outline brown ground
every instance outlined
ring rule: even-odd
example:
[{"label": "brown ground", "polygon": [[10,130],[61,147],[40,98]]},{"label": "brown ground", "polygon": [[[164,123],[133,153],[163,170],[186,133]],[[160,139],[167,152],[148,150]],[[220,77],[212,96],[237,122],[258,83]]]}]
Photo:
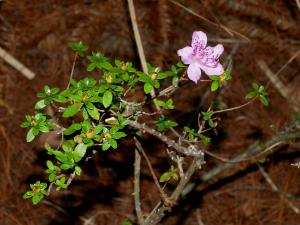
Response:
[{"label": "brown ground", "polygon": [[[25,115],[33,113],[33,104],[37,99],[34,95],[46,85],[65,87],[68,81],[73,55],[67,45],[70,41],[80,40],[89,45],[91,50],[101,50],[110,58],[118,57],[125,60],[131,60],[138,66],[138,58],[129,18],[126,1],[118,0],[5,0],[0,2],[0,45],[37,74],[36,78],[30,81],[0,59],[0,154],[0,225],[87,224],[118,225],[127,218],[134,218],[134,210],[132,197],[133,147],[129,142],[119,150],[101,154],[85,166],[84,175],[74,181],[69,190],[54,194],[42,204],[35,207],[21,199],[21,195],[26,189],[29,182],[42,175],[43,159],[42,139],[30,145],[24,142],[25,130],[19,127]],[[242,103],[252,81],[264,84],[269,82],[264,72],[258,68],[256,60],[261,59],[276,73],[300,48],[300,10],[294,0],[207,0],[203,1],[185,0],[179,1],[205,18],[219,25],[215,26],[166,0],[136,0],[136,9],[147,60],[153,64],[165,67],[178,60],[176,50],[190,43],[191,33],[195,30],[202,30],[208,33],[211,46],[222,40],[225,50],[222,60],[226,64],[231,58],[233,65],[233,80],[218,94],[218,99],[228,107]],[[205,185],[201,185],[170,214],[163,223],[170,225],[197,225],[197,215],[201,214],[204,225],[273,224],[295,225],[300,223],[300,214],[296,214],[284,198],[272,192],[271,188],[255,165],[251,166],[246,162],[229,171],[226,171]],[[292,107],[271,84],[268,89],[271,101],[270,107],[264,108],[258,102],[240,111],[222,115],[221,127],[213,145],[211,151],[230,158],[240,153],[253,143],[271,136],[290,122],[293,114]],[[268,157],[265,168],[279,189],[293,195],[289,200],[296,208],[300,208],[300,170],[290,166],[300,155],[297,142],[282,146],[276,154]],[[177,108],[173,116],[182,123],[193,122],[192,117],[196,114],[200,99],[208,86],[202,84],[197,86],[191,83],[174,96]],[[147,214],[158,200],[157,191],[153,183],[149,172],[143,163],[142,190],[143,209]],[[300,57],[296,57],[279,75],[284,84],[293,90],[292,94],[296,96],[298,92],[300,66]],[[159,175],[168,167],[166,156],[158,145],[146,148]],[[207,171],[219,162],[208,157],[206,165],[198,175]],[[80,78],[86,75],[80,63],[75,73],[75,78]],[[246,42],[244,38],[237,34],[229,35],[228,28],[247,36],[252,42]],[[92,222],[84,223],[88,218]]]}]

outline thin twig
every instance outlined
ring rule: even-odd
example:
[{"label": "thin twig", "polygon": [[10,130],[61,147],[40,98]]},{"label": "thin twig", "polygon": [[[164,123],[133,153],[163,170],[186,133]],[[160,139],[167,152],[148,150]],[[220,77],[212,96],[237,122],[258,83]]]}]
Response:
[{"label": "thin twig", "polygon": [[201,217],[200,211],[199,207],[196,211],[197,214],[196,215],[198,225],[204,225],[204,224]]},{"label": "thin twig", "polygon": [[179,144],[178,143],[159,132],[149,127],[145,124],[141,124],[135,121],[128,121],[128,125],[143,132],[146,132],[156,137],[168,145],[168,146],[173,148],[178,152],[185,155],[189,156],[193,156],[198,158],[198,159],[203,157],[203,151],[199,149],[195,152],[188,148],[191,146],[187,147],[185,147]]},{"label": "thin twig", "polygon": [[156,186],[157,186],[158,190],[160,193],[163,200],[166,200],[167,198],[166,194],[165,193],[161,187],[158,180],[156,176],[153,168],[150,161],[143,148],[140,142],[135,138],[134,138],[136,146],[139,151],[140,152],[141,152],[146,161]]},{"label": "thin twig", "polygon": [[144,219],[141,207],[140,194],[140,173],[141,169],[140,167],[141,161],[141,157],[138,151],[139,150],[135,150],[135,154],[134,173],[134,198],[135,208],[137,216],[138,221],[140,225],[144,225]]},{"label": "thin twig", "polygon": [[71,82],[73,78],[74,71],[75,67],[78,54],[76,51],[74,58],[71,71],[68,84],[67,86],[67,90],[70,86]]},{"label": "thin twig", "polygon": [[30,80],[34,78],[36,74],[31,71],[15,58],[2,48],[0,46],[0,58],[1,58],[7,62],[9,64],[15,69],[18,71],[28,79]]},{"label": "thin twig", "polygon": [[[176,187],[172,194],[170,199],[174,201],[175,202],[177,202],[180,196],[186,185],[190,180],[192,176],[195,172],[198,167],[197,166],[197,159],[194,158],[189,167],[183,178],[182,177],[179,183]],[[159,202],[146,219],[145,221],[145,225],[154,225],[158,224],[165,215],[166,211],[169,211],[169,207],[166,206],[162,203],[164,202]]]},{"label": "thin twig", "polygon": [[250,104],[255,100],[258,98],[256,97],[254,98],[253,98],[249,101],[239,106],[234,107],[226,109],[216,111],[212,112],[215,114],[220,113],[231,111],[232,111],[243,108],[244,107]]}]

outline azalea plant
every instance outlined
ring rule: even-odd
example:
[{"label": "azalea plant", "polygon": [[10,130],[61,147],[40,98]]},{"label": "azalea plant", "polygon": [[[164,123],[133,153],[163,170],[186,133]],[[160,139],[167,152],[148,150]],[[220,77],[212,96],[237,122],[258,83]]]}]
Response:
[{"label": "azalea plant", "polygon": [[[214,109],[212,105],[198,115],[198,126],[193,127],[185,126],[178,126],[177,122],[166,116],[166,112],[175,109],[174,100],[171,95],[180,88],[181,83],[193,81],[197,85],[203,81],[211,83],[211,91],[217,91],[223,84],[231,79],[230,71],[224,69],[219,60],[224,48],[220,43],[214,47],[207,46],[207,35],[201,31],[193,32],[191,45],[177,50],[182,62],[178,62],[171,66],[169,70],[162,71],[158,68],[148,64],[146,73],[135,68],[131,62],[124,62],[117,59],[112,62],[100,52],[87,54],[88,47],[80,42],[69,45],[75,52],[75,59],[79,56],[84,60],[88,60],[87,72],[97,71],[100,75],[97,80],[89,77],[79,80],[71,79],[67,89],[61,90],[56,87],[45,86],[43,92],[37,94],[38,100],[34,107],[36,113],[32,115],[26,115],[26,120],[20,126],[28,129],[26,139],[27,143],[33,141],[41,132],[46,133],[54,130],[61,135],[61,143],[57,146],[51,146],[46,143],[45,148],[49,158],[45,163],[45,172],[47,176],[47,181],[39,181],[30,185],[30,189],[22,197],[26,199],[31,199],[33,204],[37,204],[52,193],[54,188],[57,191],[68,188],[76,176],[80,176],[82,172],[81,168],[87,156],[91,156],[101,151],[109,151],[118,148],[121,144],[120,139],[134,137],[136,144],[136,158],[140,153],[144,156],[151,171],[153,170],[141,143],[143,137],[142,133],[148,133],[166,144],[166,152],[171,160],[170,169],[157,178],[153,172],[152,176],[162,198],[161,205],[167,209],[171,208],[177,201],[181,192],[196,169],[201,168],[205,162],[204,157],[206,152],[202,146],[209,145],[211,138],[207,133],[210,129],[215,129],[218,125],[217,114],[227,111],[235,110],[245,106],[258,99],[267,107],[269,103],[266,91],[263,86],[253,83],[252,88],[241,105],[226,109]],[[168,184],[171,179],[179,183],[174,192],[169,196],[161,187],[162,183]],[[138,222],[145,219],[145,224],[156,224],[157,218],[152,212],[146,219],[139,215],[137,206]],[[140,91],[144,92],[145,97],[143,101],[137,102],[130,101],[128,97]],[[54,117],[47,114],[45,108],[50,107],[57,111]],[[154,105],[156,110],[150,113],[144,109],[150,105]],[[201,70],[207,75],[209,79],[201,80]],[[162,80],[171,83],[166,87],[162,87]],[[136,196],[139,190],[135,189]],[[139,173],[138,167],[134,169]]]}]

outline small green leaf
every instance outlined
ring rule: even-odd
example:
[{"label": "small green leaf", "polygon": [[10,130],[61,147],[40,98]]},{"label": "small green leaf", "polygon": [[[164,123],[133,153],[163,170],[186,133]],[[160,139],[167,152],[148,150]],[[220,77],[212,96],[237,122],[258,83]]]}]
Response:
[{"label": "small green leaf", "polygon": [[255,92],[249,92],[246,96],[247,99],[250,99],[256,96],[258,94]]},{"label": "small green leaf", "polygon": [[45,99],[43,99],[39,101],[35,104],[35,109],[37,109],[37,110],[45,108],[49,103],[47,105]]},{"label": "small green leaf", "polygon": [[111,145],[112,148],[117,149],[117,141],[113,139],[110,139],[108,140],[110,145]]},{"label": "small green leaf", "polygon": [[258,92],[259,88],[258,84],[254,83],[252,83],[252,88],[256,91]]},{"label": "small green leaf", "polygon": [[80,176],[82,171],[80,167],[76,166],[75,169],[75,171],[76,175]]},{"label": "small green leaf", "polygon": [[217,81],[219,80],[219,76],[209,76],[210,80]]},{"label": "small green leaf", "polygon": [[155,99],[154,102],[157,106],[161,107],[165,106],[165,102],[164,102],[160,100]]},{"label": "small green leaf", "polygon": [[80,130],[82,126],[81,125],[80,123],[73,123],[72,125],[65,130],[64,129],[64,134],[66,135],[70,135],[77,131],[78,130]]},{"label": "small green leaf", "polygon": [[35,194],[32,198],[32,202],[35,206],[36,205],[43,199],[43,194],[39,193]]},{"label": "small green leaf", "polygon": [[219,81],[215,80],[217,81],[213,81],[211,85],[211,90],[212,92],[216,91],[219,87]]},{"label": "small green leaf", "polygon": [[111,105],[113,97],[112,93],[110,91],[106,91],[103,96],[103,104],[105,108],[107,108]]},{"label": "small green leaf", "polygon": [[166,182],[170,180],[173,176],[174,173],[169,171],[164,173],[163,173],[160,178],[159,181],[162,182]]},{"label": "small green leaf", "polygon": [[50,173],[52,174],[49,174],[48,178],[50,182],[53,182],[56,178],[56,174],[54,173]]},{"label": "small green leaf", "polygon": [[66,170],[73,168],[73,164],[69,164],[63,163],[65,164],[61,164],[60,167],[61,169]]},{"label": "small green leaf", "polygon": [[267,98],[265,96],[261,95],[259,96],[260,100],[264,106],[269,106],[269,102]]},{"label": "small green leaf", "polygon": [[54,164],[49,160],[47,160],[46,164],[48,168],[48,169],[53,170],[55,169]]},{"label": "small green leaf", "polygon": [[87,148],[87,146],[83,143],[81,143],[77,145],[73,153],[73,155],[75,162],[79,162],[84,155],[85,155]]},{"label": "small green leaf", "polygon": [[35,137],[37,134],[36,133],[36,129],[38,133],[38,130],[37,129],[33,127],[33,128],[30,129],[27,133],[26,140],[27,142],[31,142]]},{"label": "small green leaf", "polygon": [[60,103],[66,103],[68,101],[67,98],[64,97],[60,95],[56,95],[58,96],[53,97],[53,100]]},{"label": "small green leaf", "polygon": [[84,120],[88,120],[89,116],[88,117],[88,113],[86,109],[83,109],[82,111],[82,115]]},{"label": "small green leaf", "polygon": [[69,161],[68,157],[62,152],[57,150],[53,151],[53,153],[58,161],[62,163],[68,163]]},{"label": "small green leaf", "polygon": [[65,111],[64,111],[62,116],[65,118],[74,116],[75,115],[80,111],[82,104],[83,103],[76,103],[66,108]]},{"label": "small green leaf", "polygon": [[152,91],[153,87],[150,83],[145,83],[144,86],[144,90],[145,94],[148,94]]},{"label": "small green leaf", "polygon": [[90,72],[93,71],[96,67],[97,65],[95,63],[91,63],[91,65],[90,63],[86,69],[89,73]]},{"label": "small green leaf", "polygon": [[26,121],[24,122],[20,125],[22,128],[26,128],[30,126],[32,124],[30,122]]},{"label": "small green leaf", "polygon": [[108,124],[113,125],[118,125],[119,123],[119,122],[115,117],[111,117],[106,119],[105,118],[105,122]]},{"label": "small green leaf", "polygon": [[45,94],[50,95],[51,94],[51,90],[47,84],[46,86],[45,84],[44,89]]},{"label": "small green leaf", "polygon": [[110,143],[108,141],[104,141],[102,145],[102,150],[105,151],[109,149],[110,147]]},{"label": "small green leaf", "polygon": [[103,130],[104,126],[102,125],[97,125],[94,129],[93,133],[94,131],[94,135],[97,135],[98,134]]},{"label": "small green leaf", "polygon": [[127,135],[123,132],[117,132],[115,133],[111,136],[115,139],[120,139],[126,136]]},{"label": "small green leaf", "polygon": [[88,114],[94,119],[98,121],[100,117],[100,114],[95,106],[91,109],[87,109]]}]

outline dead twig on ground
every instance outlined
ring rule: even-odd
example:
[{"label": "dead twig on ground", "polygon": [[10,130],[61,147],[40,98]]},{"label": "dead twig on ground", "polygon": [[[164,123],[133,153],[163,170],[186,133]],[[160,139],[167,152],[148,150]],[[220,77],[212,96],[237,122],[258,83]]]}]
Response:
[{"label": "dead twig on ground", "polygon": [[296,207],[294,203],[290,201],[285,197],[286,193],[285,193],[279,189],[270,176],[265,170],[262,166],[257,163],[256,165],[258,166],[259,170],[270,186],[274,192],[277,192],[283,199],[284,197],[284,201],[296,214],[300,214],[300,210]]},{"label": "dead twig on ground", "polygon": [[295,0],[298,8],[300,12],[300,0]]},{"label": "dead twig on ground", "polygon": [[204,225],[204,224],[201,217],[200,209],[199,208],[196,210],[196,214],[197,220],[198,225]]},{"label": "dead twig on ground", "polygon": [[[300,138],[300,133],[299,124],[292,123],[291,125],[284,129],[280,132],[269,139],[267,141],[259,143],[256,143],[252,145],[246,150],[243,153],[231,160],[231,162],[238,161],[236,162],[243,161],[243,159],[248,158],[252,156],[257,155],[263,152],[267,155],[271,154],[274,151],[265,151],[265,149],[269,149],[271,145],[272,146],[277,145],[277,143],[286,143],[286,142]],[[240,164],[230,163],[225,163],[215,167],[201,176],[198,180],[187,185],[182,194],[184,196],[185,196],[193,190],[197,184],[201,183],[206,182],[214,177],[215,177],[226,170]]]},{"label": "dead twig on ground", "polygon": [[172,0],[167,0],[174,4],[178,6],[186,11],[191,14],[199,18],[212,25],[219,27],[229,34],[230,36],[234,36],[233,34],[237,35],[246,40],[249,42],[251,42],[251,40],[249,38],[242,34],[232,29],[221,24],[220,24],[213,22],[202,16],[190,9],[176,1]]},{"label": "dead twig on ground", "polygon": [[298,51],[294,56],[290,58],[290,59],[275,75],[272,71],[268,66],[263,60],[257,60],[257,64],[259,67],[265,74],[269,79],[270,81],[275,87],[282,96],[283,97],[288,101],[291,103],[293,110],[297,112],[300,111],[298,105],[300,105],[300,103],[295,101],[297,100],[292,98],[291,99],[290,94],[291,92],[288,87],[285,86],[278,76],[281,71],[283,70],[282,68],[284,68],[300,53],[300,51]]},{"label": "dead twig on ground", "polygon": [[34,78],[35,76],[35,74],[31,71],[15,58],[2,48],[0,46],[0,58],[1,58],[9,64],[15,69],[18,71],[28,79],[30,80]]}]

